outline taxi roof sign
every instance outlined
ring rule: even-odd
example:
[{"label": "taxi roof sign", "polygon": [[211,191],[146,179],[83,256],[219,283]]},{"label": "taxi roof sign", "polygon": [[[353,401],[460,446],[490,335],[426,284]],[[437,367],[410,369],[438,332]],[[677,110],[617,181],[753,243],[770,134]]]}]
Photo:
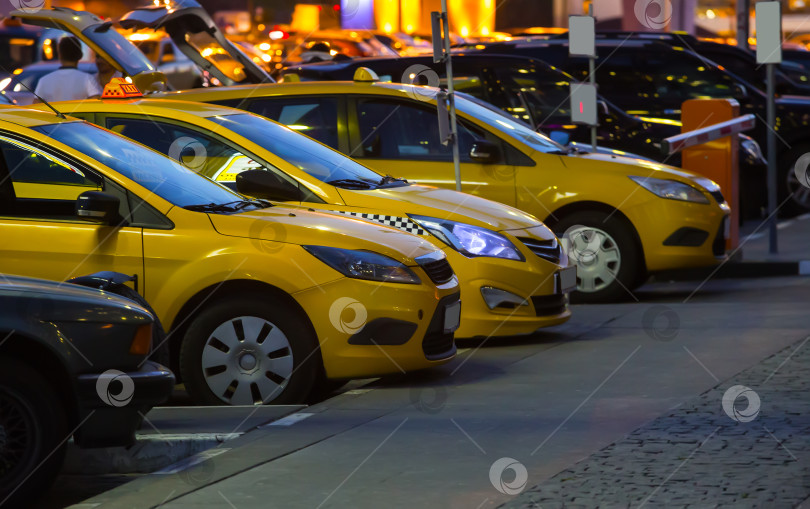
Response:
[{"label": "taxi roof sign", "polygon": [[106,84],[101,97],[104,99],[115,98],[125,98],[142,97],[143,95],[136,85],[127,81],[127,79],[116,77]]}]

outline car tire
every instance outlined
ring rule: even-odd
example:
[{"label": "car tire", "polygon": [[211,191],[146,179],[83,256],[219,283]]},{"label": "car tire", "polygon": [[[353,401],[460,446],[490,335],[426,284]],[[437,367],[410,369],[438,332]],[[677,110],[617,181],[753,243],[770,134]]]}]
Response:
[{"label": "car tire", "polygon": [[66,410],[53,388],[38,372],[23,362],[10,359],[0,359],[0,507],[27,507],[51,486],[63,463],[68,432]]},{"label": "car tire", "polygon": [[305,402],[317,380],[322,364],[316,337],[291,306],[263,295],[256,295],[251,298],[228,299],[210,305],[195,316],[185,335],[180,354],[180,370],[189,395],[198,403],[215,405],[296,404]]},{"label": "car tire", "polygon": [[[810,145],[800,145],[792,148],[779,158],[778,170],[777,201],[777,205],[784,203],[779,211],[778,215],[785,217],[793,217],[800,214],[810,212],[810,189],[801,184],[796,176],[794,167],[799,158],[805,154],[810,152]],[[765,198],[766,210],[767,208],[767,193]],[[789,200],[788,197],[792,193],[794,194]]]},{"label": "car tire", "polygon": [[572,295],[572,301],[582,303],[601,303],[623,301],[633,294],[629,293],[645,281],[646,275],[642,253],[637,244],[632,227],[624,218],[616,214],[610,215],[601,211],[581,211],[562,217],[553,229],[562,242],[569,257],[569,263],[577,265],[577,290]]}]

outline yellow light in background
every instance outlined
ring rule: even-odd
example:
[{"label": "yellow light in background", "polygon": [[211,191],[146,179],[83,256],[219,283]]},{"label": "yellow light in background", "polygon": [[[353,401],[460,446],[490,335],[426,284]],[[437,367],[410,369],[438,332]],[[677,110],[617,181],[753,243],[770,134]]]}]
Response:
[{"label": "yellow light in background", "polygon": [[319,29],[320,10],[318,5],[296,4],[294,9],[291,27],[291,31],[299,31],[309,33]]},{"label": "yellow light in background", "polygon": [[374,6],[376,26],[382,28],[385,33],[392,33],[395,29],[399,30],[400,22],[399,14],[400,8],[400,0],[375,0]]},{"label": "yellow light in background", "polygon": [[267,51],[271,49],[270,43],[264,42],[259,45],[259,49],[263,51]]},{"label": "yellow light in background", "polygon": [[706,11],[707,18],[709,19],[713,19],[716,17],[715,12],[711,9],[710,9]]},{"label": "yellow light in background", "polygon": [[481,28],[481,34],[485,36],[488,36],[490,33],[489,29],[485,26]]},{"label": "yellow light in background", "polygon": [[400,12],[402,17],[400,26],[403,27],[406,33],[411,34],[417,31],[420,27],[421,22],[420,15],[422,10],[422,6],[420,0],[401,0],[400,4],[401,6]]}]

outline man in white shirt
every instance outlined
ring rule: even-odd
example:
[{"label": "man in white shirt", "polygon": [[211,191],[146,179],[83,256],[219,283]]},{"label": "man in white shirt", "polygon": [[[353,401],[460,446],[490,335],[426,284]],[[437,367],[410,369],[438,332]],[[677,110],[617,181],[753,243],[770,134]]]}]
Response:
[{"label": "man in white shirt", "polygon": [[58,52],[61,65],[59,69],[44,76],[39,80],[34,93],[48,102],[70,100],[79,100],[101,96],[102,90],[99,83],[94,76],[77,69],[78,63],[82,56],[81,42],[75,37],[65,37],[60,40],[58,46]]}]

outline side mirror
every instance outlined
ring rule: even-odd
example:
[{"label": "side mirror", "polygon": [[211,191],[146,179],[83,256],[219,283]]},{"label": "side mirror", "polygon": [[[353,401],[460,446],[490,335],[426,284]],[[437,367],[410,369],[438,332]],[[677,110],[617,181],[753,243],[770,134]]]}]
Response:
[{"label": "side mirror", "polygon": [[80,218],[109,225],[113,224],[120,218],[119,211],[120,202],[118,198],[107,193],[96,191],[86,191],[78,196],[75,207],[76,215]]},{"label": "side mirror", "polygon": [[733,87],[733,97],[736,99],[748,99],[748,94],[747,90],[745,86],[741,84],[735,83]]},{"label": "side mirror", "polygon": [[496,144],[483,140],[479,140],[474,142],[470,152],[470,157],[472,161],[485,164],[498,162],[500,158],[500,152],[498,147]]},{"label": "side mirror", "polygon": [[554,130],[549,133],[549,137],[554,141],[563,146],[567,146],[570,142],[571,138],[569,133],[561,130]]},{"label": "side mirror", "polygon": [[236,175],[236,187],[238,192],[242,194],[261,199],[266,199],[274,201],[301,201],[301,195],[299,187],[283,179],[272,172],[265,170],[255,169],[241,172]]}]

